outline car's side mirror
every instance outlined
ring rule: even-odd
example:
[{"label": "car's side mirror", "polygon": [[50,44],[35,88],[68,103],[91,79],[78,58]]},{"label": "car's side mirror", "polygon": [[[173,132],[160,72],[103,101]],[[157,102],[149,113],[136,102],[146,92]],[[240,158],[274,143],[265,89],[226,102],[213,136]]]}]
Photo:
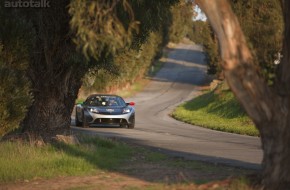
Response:
[{"label": "car's side mirror", "polygon": [[135,106],[135,102],[129,102],[131,103],[126,103],[126,104],[131,106]]},{"label": "car's side mirror", "polygon": [[83,105],[85,103],[81,101],[79,101],[75,103],[78,105]]}]

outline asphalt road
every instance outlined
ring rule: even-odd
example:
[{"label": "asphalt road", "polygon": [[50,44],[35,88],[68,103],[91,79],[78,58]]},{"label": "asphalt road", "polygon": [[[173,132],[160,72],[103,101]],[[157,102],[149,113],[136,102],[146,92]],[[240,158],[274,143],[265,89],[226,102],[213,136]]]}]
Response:
[{"label": "asphalt road", "polygon": [[253,169],[259,169],[262,158],[261,142],[259,138],[214,131],[177,121],[169,116],[174,107],[182,102],[191,99],[199,94],[198,86],[208,83],[210,79],[206,74],[206,67],[204,61],[204,56],[200,47],[195,44],[179,44],[171,50],[164,66],[152,80],[146,88],[135,96],[125,99],[129,102],[133,100],[136,104],[136,122],[135,129],[117,128],[103,128],[99,127],[85,129],[72,126],[73,130],[108,137],[112,137],[150,147],[162,152],[178,157],[188,159],[199,160]]}]

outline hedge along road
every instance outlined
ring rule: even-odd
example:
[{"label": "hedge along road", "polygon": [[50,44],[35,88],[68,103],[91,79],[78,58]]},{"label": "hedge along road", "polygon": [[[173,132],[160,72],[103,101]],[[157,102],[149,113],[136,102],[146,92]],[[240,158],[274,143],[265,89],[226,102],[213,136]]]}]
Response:
[{"label": "hedge along road", "polygon": [[[210,83],[210,78],[206,73],[207,69],[201,47],[192,43],[179,43],[169,53],[163,67],[144,90],[133,97],[127,98],[127,102],[134,101],[136,104],[136,124],[134,129],[118,128],[108,128],[96,127],[86,128],[72,127],[73,131],[94,134],[105,137],[112,137],[140,145],[149,147],[170,155],[187,159],[198,160],[252,169],[261,169],[262,153],[260,139],[257,137],[253,137],[227,133],[211,130],[188,124],[173,119],[169,115],[177,105],[200,94],[198,87]],[[74,116],[72,116],[72,125],[73,125]]]}]

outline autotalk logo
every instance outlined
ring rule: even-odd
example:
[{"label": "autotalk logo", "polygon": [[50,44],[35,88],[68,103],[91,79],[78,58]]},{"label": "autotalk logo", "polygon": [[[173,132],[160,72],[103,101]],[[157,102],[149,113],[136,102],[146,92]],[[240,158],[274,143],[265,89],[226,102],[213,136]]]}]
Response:
[{"label": "autotalk logo", "polygon": [[17,1],[10,0],[6,0],[5,3],[4,7],[11,8],[49,8],[50,6],[50,1],[48,0],[15,0]]}]

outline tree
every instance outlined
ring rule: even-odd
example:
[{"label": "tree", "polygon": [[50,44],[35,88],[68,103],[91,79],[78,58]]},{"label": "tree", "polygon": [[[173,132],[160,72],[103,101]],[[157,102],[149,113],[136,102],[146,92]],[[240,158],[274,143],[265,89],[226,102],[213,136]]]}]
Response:
[{"label": "tree", "polygon": [[[282,21],[281,8],[279,1],[265,0],[233,0],[230,1],[233,10],[240,22],[241,27],[243,31],[251,51],[254,55],[254,61],[262,67],[261,72],[265,77],[269,84],[272,84],[275,78],[275,70],[278,65],[273,63],[279,59],[279,54],[281,53],[282,45],[281,41],[283,24]],[[204,35],[207,33],[195,33],[195,43],[198,37],[203,39],[202,43],[206,55],[209,68],[209,73],[214,74],[217,70],[217,75],[220,76],[220,68],[218,67],[220,59],[218,55],[218,43],[214,34],[208,35]],[[202,21],[195,21],[193,25],[193,30],[200,29]],[[213,33],[212,29],[210,27],[206,28],[205,24],[203,31]],[[204,24],[208,23],[206,20]]]},{"label": "tree", "polygon": [[169,29],[169,41],[176,43],[180,42],[181,39],[185,37],[189,30],[191,26],[193,13],[192,12],[192,3],[186,2],[187,1],[182,1],[177,5],[173,6],[170,11],[172,15],[172,21],[171,25]]},{"label": "tree", "polygon": [[222,60],[222,67],[224,71],[225,77],[229,85],[233,92],[255,124],[260,133],[263,151],[262,172],[262,184],[265,189],[290,189],[290,151],[289,147],[290,139],[290,85],[290,66],[290,1],[282,0],[281,2],[284,21],[284,31],[283,48],[282,53],[283,57],[277,71],[277,78],[273,87],[269,87],[260,72],[261,68],[254,63],[254,59],[248,46],[244,35],[242,31],[237,18],[233,12],[229,3],[227,0],[197,0],[196,2],[206,14],[217,36],[219,41]]},{"label": "tree", "polygon": [[[27,8],[19,9],[9,8],[11,15],[4,13],[3,18],[13,17],[16,19],[21,19],[28,23],[31,23],[31,30],[36,32],[32,39],[26,39],[32,42],[31,47],[28,49],[29,59],[28,67],[26,71],[31,83],[31,93],[33,96],[33,101],[22,123],[22,133],[28,133],[35,138],[41,138],[48,143],[54,135],[59,134],[70,133],[70,118],[79,89],[82,83],[82,79],[85,73],[96,67],[105,68],[110,71],[110,65],[107,61],[111,59],[113,55],[119,52],[125,51],[124,46],[128,49],[139,49],[148,37],[151,31],[157,31],[160,25],[166,18],[167,13],[172,5],[178,2],[178,0],[139,1],[133,0],[94,0],[90,1],[84,0],[59,0],[57,1],[50,1],[50,8]],[[19,43],[20,46],[25,44]]]},{"label": "tree", "polygon": [[81,85],[81,78],[85,71],[86,65],[86,61],[82,55],[78,53],[72,40],[73,34],[70,29],[70,17],[68,13],[67,7],[70,1],[69,0],[51,1],[51,8],[36,10],[22,9],[22,17],[33,23],[33,29],[36,31],[35,42],[30,50],[31,58],[28,69],[28,73],[31,83],[32,92],[34,100],[27,113],[23,123],[23,132],[28,133],[35,138],[41,138],[45,141],[49,141],[52,135],[59,134],[69,133],[70,127],[70,117],[78,91]]}]

